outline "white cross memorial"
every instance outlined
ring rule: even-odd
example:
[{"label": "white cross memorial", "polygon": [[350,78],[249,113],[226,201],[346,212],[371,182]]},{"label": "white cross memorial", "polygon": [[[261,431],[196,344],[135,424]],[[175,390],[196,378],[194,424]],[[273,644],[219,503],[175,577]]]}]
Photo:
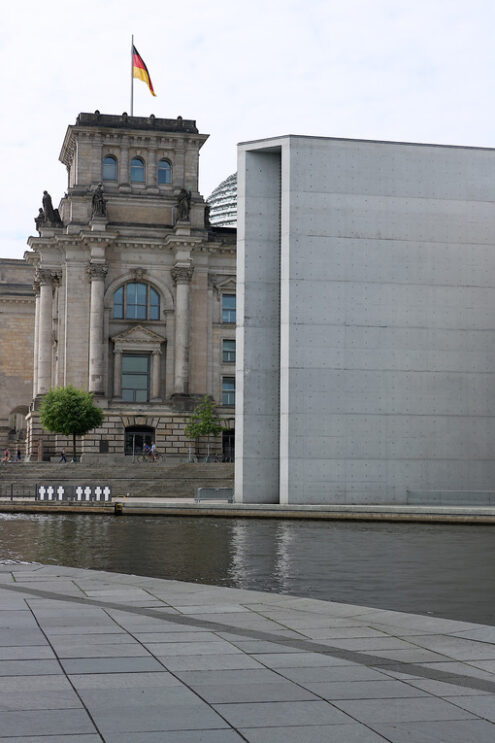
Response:
[{"label": "white cross memorial", "polygon": [[58,500],[63,500],[64,491],[64,487],[60,485],[57,490],[58,498]]},{"label": "white cross memorial", "polygon": [[105,486],[103,490],[104,497],[105,501],[107,501],[109,500],[110,492],[111,492],[109,487],[107,486]]},{"label": "white cross memorial", "polygon": [[75,493],[76,491],[77,500],[79,501],[83,500],[82,499],[83,490],[81,486],[77,486]]},{"label": "white cross memorial", "polygon": [[44,498],[46,490],[44,486],[42,485],[41,485],[38,490],[39,499],[42,500],[44,500]]},{"label": "white cross memorial", "polygon": [[91,487],[87,486],[86,486],[85,490],[84,488],[85,500],[89,501],[91,496]]},{"label": "white cross memorial", "polygon": [[100,501],[100,497],[102,493],[102,490],[100,486],[97,486],[94,491],[96,500],[99,501]]},{"label": "white cross memorial", "polygon": [[53,499],[54,489],[51,485],[47,488],[48,498],[48,500],[52,500]]}]

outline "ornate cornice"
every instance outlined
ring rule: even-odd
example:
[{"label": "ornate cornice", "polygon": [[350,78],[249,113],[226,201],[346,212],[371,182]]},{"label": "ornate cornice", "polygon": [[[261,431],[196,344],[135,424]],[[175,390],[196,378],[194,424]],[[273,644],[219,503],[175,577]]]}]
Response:
[{"label": "ornate cornice", "polygon": [[191,281],[194,268],[190,265],[175,265],[171,270],[171,275],[173,279],[175,285],[180,284],[189,284]]}]

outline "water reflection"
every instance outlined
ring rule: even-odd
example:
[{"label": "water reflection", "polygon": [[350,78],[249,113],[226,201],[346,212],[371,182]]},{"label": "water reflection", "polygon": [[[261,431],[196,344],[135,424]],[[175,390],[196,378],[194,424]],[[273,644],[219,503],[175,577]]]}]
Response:
[{"label": "water reflection", "polygon": [[493,571],[495,552],[492,527],[436,525],[232,519],[72,515],[2,514],[0,518],[0,558],[35,561],[284,593],[495,624],[495,578]]}]

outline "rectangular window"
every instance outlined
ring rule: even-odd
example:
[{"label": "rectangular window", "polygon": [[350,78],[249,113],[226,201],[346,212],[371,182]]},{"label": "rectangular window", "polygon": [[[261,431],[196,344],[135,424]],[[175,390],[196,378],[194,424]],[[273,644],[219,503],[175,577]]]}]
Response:
[{"label": "rectangular window", "polygon": [[222,323],[236,323],[236,294],[222,294]]},{"label": "rectangular window", "polygon": [[230,340],[224,339],[223,342],[222,353],[223,351],[223,363],[234,363],[236,359],[236,344],[235,340]]},{"label": "rectangular window", "polygon": [[222,377],[222,404],[228,406],[235,406],[235,377]]},{"label": "rectangular window", "polygon": [[122,359],[122,397],[124,401],[131,402],[146,402],[149,398],[149,355],[139,355],[123,354]]}]

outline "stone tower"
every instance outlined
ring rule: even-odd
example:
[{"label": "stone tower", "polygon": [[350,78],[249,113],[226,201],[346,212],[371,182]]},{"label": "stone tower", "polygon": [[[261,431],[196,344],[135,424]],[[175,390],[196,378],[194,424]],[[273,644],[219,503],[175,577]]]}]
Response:
[{"label": "stone tower", "polygon": [[[46,191],[36,224],[39,236],[27,240],[32,252],[26,255],[35,268],[36,315],[35,319],[33,405],[28,420],[28,454],[33,455],[43,435],[45,456],[59,443],[41,433],[37,412],[39,398],[52,387],[71,385],[92,392],[105,414],[104,427],[85,439],[82,452],[124,454],[132,434],[154,438],[169,455],[183,456],[189,451],[183,432],[189,412],[199,396],[207,394],[221,404],[225,378],[233,378],[233,362],[223,362],[222,343],[235,339],[235,323],[223,321],[222,305],[235,303],[235,231],[210,227],[205,216],[205,203],[198,189],[199,150],[207,139],[192,120],[81,113],[67,131],[59,158],[68,170],[68,189],[57,210]],[[227,417],[233,416],[231,404],[218,410]]]}]

